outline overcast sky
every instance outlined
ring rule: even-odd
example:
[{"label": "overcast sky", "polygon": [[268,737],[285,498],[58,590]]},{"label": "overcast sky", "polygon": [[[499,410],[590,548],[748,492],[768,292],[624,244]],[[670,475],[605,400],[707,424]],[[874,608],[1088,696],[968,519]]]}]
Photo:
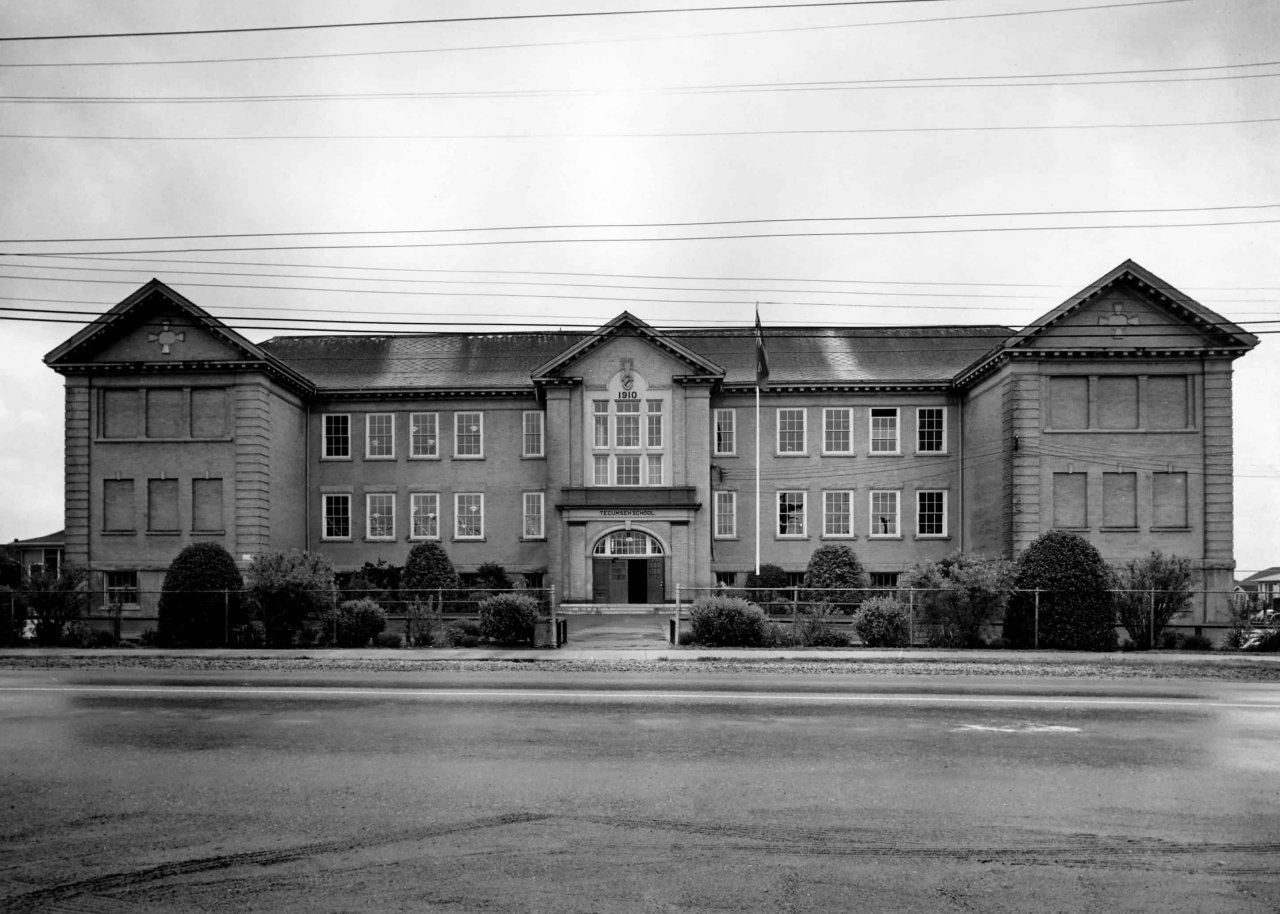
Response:
[{"label": "overcast sky", "polygon": [[[447,323],[598,326],[624,309],[658,325],[749,324],[756,301],[765,325],[994,324],[1021,327],[1129,257],[1214,310],[1262,335],[1254,353],[1235,363],[1236,556],[1241,573],[1280,564],[1280,5],[1273,0],[952,0],[214,34],[0,41],[0,542],[62,527],[62,381],[40,357],[79,328],[82,318],[17,312],[37,308],[98,314],[155,275],[253,340],[340,324],[300,324],[297,319],[407,321],[394,329],[455,329]],[[0,38],[717,6],[716,0],[483,0],[483,2],[0,1]],[[75,239],[268,234],[267,236],[78,242]],[[64,317],[73,323],[18,321],[15,317]]]}]

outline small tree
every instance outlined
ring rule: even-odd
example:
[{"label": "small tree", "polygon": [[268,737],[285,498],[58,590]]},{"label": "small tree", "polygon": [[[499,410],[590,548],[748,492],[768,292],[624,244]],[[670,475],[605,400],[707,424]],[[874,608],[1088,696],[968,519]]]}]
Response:
[{"label": "small tree", "polygon": [[1003,618],[1016,570],[1012,562],[957,552],[941,561],[917,566],[902,576],[899,587],[918,590],[917,603],[921,610],[920,623],[928,632],[929,644],[941,647],[977,647],[983,645],[981,631],[986,625]]},{"label": "small tree", "polygon": [[226,644],[230,630],[243,624],[242,601],[243,580],[233,558],[223,546],[209,542],[193,543],[181,550],[166,572],[159,601],[157,638],[162,645],[178,647],[212,647]]},{"label": "small tree", "polygon": [[401,579],[401,586],[406,601],[417,601],[425,613],[444,611],[442,592],[446,593],[458,590],[460,586],[459,578],[448,555],[437,542],[417,543],[411,550],[405,564]]},{"label": "small tree", "polygon": [[1111,582],[1110,570],[1095,547],[1079,535],[1065,531],[1051,531],[1036,539],[1018,558],[1015,585],[1017,591],[1010,600],[1005,620],[1004,637],[1016,647],[1029,647],[1033,645],[1035,626],[1035,590],[1040,590],[1039,615],[1039,646],[1047,648],[1102,651],[1114,650],[1117,644],[1114,609],[1109,589]]},{"label": "small tree", "polygon": [[838,612],[853,613],[862,598],[862,591],[868,587],[868,578],[859,559],[846,544],[828,544],[820,547],[811,556],[804,577],[804,587],[824,590],[825,592],[810,596],[814,601],[831,604]]},{"label": "small tree", "polygon": [[306,618],[321,615],[333,608],[335,601],[334,569],[326,557],[298,550],[286,552],[268,552],[255,556],[246,574],[246,594],[255,620],[261,623],[267,643],[272,647],[289,647],[301,637]]},{"label": "small tree", "polygon": [[1176,615],[1188,607],[1191,599],[1192,567],[1188,559],[1166,555],[1154,550],[1148,556],[1130,561],[1116,568],[1114,574],[1116,588],[1115,603],[1120,620],[1139,649],[1145,649],[1160,643],[1161,632]]},{"label": "small tree", "polygon": [[88,606],[87,574],[83,568],[64,564],[56,574],[45,571],[33,572],[26,581],[27,617],[35,623],[35,641],[42,646],[57,645],[68,623],[81,617]]}]

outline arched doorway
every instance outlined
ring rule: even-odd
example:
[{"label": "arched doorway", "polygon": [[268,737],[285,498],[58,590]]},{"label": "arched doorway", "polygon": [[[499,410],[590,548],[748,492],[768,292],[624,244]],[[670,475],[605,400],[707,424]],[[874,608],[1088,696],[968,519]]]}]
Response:
[{"label": "arched doorway", "polygon": [[665,559],[661,541],[640,530],[618,530],[600,537],[593,550],[593,602],[598,604],[661,603],[665,598]]}]

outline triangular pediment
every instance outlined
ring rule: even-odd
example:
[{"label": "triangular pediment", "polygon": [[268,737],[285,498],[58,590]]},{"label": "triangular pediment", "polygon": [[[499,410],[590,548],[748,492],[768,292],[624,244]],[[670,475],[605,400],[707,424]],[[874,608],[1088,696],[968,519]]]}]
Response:
[{"label": "triangular pediment", "polygon": [[1243,352],[1257,345],[1258,339],[1131,261],[1127,261],[1005,342],[1006,348],[1112,352],[1137,351],[1145,352],[1236,349]]},{"label": "triangular pediment", "polygon": [[70,370],[101,366],[149,368],[203,366],[251,363],[265,364],[275,371],[286,373],[293,382],[306,384],[303,379],[253,343],[157,279],[153,279],[45,356],[44,362],[56,370]]},{"label": "triangular pediment", "polygon": [[679,363],[684,374],[703,377],[723,378],[724,369],[636,317],[628,312],[623,312],[593,333],[569,347],[533,371],[530,376],[536,381],[551,381],[572,376],[577,366],[605,348],[612,342],[624,339],[639,339]]}]

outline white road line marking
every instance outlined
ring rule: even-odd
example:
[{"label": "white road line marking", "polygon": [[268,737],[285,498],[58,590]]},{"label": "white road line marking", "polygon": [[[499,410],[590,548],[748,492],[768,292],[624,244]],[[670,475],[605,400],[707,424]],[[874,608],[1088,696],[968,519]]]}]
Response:
[{"label": "white road line marking", "polygon": [[1280,710],[1280,696],[1241,701],[1151,697],[1131,698],[1068,696],[988,696],[920,694],[896,694],[692,691],[641,691],[530,689],[382,689],[377,688],[189,686],[164,687],[103,685],[85,686],[0,686],[0,692],[48,692],[177,695],[392,697],[427,699],[479,699],[591,701],[785,703],[897,703],[1088,706],[1181,706],[1199,708],[1262,710]]}]

